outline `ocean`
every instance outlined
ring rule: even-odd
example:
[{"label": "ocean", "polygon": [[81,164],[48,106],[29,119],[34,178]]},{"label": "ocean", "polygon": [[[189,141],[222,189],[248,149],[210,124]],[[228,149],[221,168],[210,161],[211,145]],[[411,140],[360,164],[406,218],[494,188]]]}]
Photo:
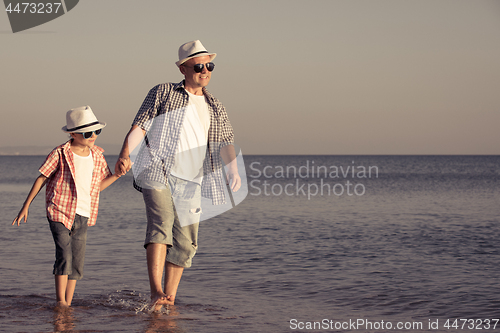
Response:
[{"label": "ocean", "polygon": [[[133,189],[131,172],[102,192],[97,226],[89,228],[84,278],[78,282],[72,308],[65,311],[56,311],[53,274],[54,245],[45,215],[43,193],[39,194],[31,206],[28,222],[18,227],[10,225],[22,206],[45,156],[0,156],[0,209],[2,216],[0,239],[0,332],[270,332],[455,332],[500,331],[500,242],[500,156],[254,156],[245,156],[247,196],[235,208],[201,222],[198,251],[191,268],[185,270],[174,305],[159,313],[151,313],[148,306],[149,288],[143,244],[145,233],[145,211],[141,194]],[[107,156],[108,163],[113,168],[117,156]]]}]

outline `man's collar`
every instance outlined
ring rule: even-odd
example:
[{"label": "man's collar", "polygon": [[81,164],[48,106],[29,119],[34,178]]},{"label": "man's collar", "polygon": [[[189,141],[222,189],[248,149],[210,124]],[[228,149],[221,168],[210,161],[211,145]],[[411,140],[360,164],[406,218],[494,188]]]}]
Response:
[{"label": "man's collar", "polygon": [[185,81],[184,80],[174,85],[174,90],[183,89],[185,89],[184,84]]},{"label": "man's collar", "polygon": [[[207,87],[203,87],[202,90],[204,95],[212,101],[214,98],[212,94],[205,88]],[[185,90],[185,85],[184,87],[185,80],[182,81],[174,85],[174,90],[182,89]]]}]

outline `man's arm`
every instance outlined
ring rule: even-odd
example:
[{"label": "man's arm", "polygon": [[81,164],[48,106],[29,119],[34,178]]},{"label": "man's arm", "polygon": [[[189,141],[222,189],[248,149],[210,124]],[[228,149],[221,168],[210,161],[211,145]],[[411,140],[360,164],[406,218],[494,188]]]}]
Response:
[{"label": "man's arm", "polygon": [[226,182],[231,185],[232,192],[238,191],[241,186],[241,179],[238,172],[237,161],[235,152],[234,145],[230,144],[225,146],[221,148],[220,153],[225,165],[228,166],[228,170]]},{"label": "man's arm", "polygon": [[133,125],[129,132],[128,132],[126,136],[117,162],[115,166],[115,174],[123,175],[131,169],[132,163],[130,159],[130,152],[134,150],[142,141],[145,135],[145,131],[136,125]]}]

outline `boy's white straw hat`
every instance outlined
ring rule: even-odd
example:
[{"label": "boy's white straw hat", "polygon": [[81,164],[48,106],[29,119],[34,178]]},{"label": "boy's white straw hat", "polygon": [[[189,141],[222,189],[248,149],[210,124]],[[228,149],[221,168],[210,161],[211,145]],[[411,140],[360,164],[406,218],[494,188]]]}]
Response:
[{"label": "boy's white straw hat", "polygon": [[179,57],[179,61],[175,62],[178,67],[188,60],[196,57],[205,56],[210,56],[210,62],[216,57],[216,53],[209,53],[199,40],[188,42],[180,46],[178,53]]},{"label": "boy's white straw hat", "polygon": [[73,132],[77,133],[81,133],[98,130],[105,127],[107,123],[98,121],[92,110],[89,106],[83,106],[69,110],[66,114],[66,119],[67,125],[62,128],[63,131],[67,133]]}]

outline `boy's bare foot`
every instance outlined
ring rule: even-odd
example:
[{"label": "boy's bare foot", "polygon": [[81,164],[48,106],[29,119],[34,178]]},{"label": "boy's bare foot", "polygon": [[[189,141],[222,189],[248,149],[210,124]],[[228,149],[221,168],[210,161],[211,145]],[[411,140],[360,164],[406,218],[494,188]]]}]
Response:
[{"label": "boy's bare foot", "polygon": [[67,303],[66,301],[58,301],[56,304],[56,308],[61,308],[61,309],[65,308],[69,308],[70,307]]}]

